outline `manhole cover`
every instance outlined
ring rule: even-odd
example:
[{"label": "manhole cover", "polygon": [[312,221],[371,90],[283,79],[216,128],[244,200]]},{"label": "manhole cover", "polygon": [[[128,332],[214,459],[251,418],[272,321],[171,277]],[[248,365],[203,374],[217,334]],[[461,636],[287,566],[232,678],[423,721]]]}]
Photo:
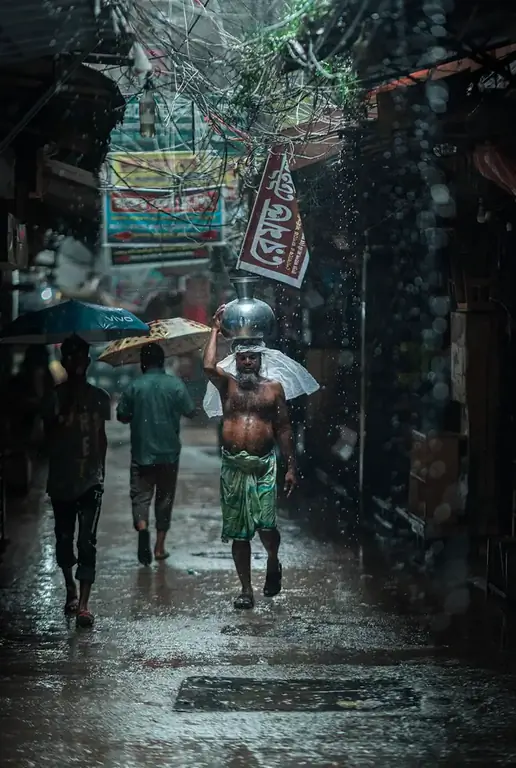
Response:
[{"label": "manhole cover", "polygon": [[[219,552],[207,552],[203,551],[190,553],[192,557],[200,557],[214,559],[231,559],[231,549],[225,551]],[[258,553],[254,554],[253,552],[252,558],[255,560],[264,559],[265,555]]]},{"label": "manhole cover", "polygon": [[399,685],[396,681],[320,680],[303,679],[291,680],[262,680],[242,678],[189,677],[182,683],[174,708],[179,711],[229,712],[240,711],[320,711],[324,712],[388,710],[397,712],[417,707],[419,703],[419,696],[413,689]]}]

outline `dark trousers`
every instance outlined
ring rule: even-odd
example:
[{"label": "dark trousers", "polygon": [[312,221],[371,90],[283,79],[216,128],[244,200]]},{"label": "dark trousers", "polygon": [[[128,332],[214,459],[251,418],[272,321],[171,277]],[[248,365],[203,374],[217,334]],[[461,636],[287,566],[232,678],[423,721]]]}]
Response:
[{"label": "dark trousers", "polygon": [[[76,579],[81,582],[93,584],[95,580],[96,566],[96,535],[101,509],[103,490],[101,485],[95,485],[81,496],[73,500],[66,501],[51,499],[54,513],[56,544],[56,558],[58,566],[62,569],[70,569],[77,563]],[[78,519],[77,558],[74,551],[75,527]]]},{"label": "dark trousers", "polygon": [[172,509],[175,497],[179,462],[164,464],[158,464],[142,466],[133,461],[130,470],[130,494],[132,502],[133,524],[137,529],[139,523],[144,522],[149,525],[150,506],[155,491],[155,509],[156,531],[167,532],[170,527]]}]

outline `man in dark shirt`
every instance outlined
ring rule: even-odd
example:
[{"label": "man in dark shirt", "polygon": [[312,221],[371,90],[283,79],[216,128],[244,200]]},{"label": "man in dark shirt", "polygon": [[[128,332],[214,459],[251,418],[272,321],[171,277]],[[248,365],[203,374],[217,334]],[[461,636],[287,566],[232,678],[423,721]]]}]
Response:
[{"label": "man in dark shirt", "polygon": [[[77,626],[90,627],[95,620],[88,607],[91,587],[95,580],[96,558],[96,535],[103,493],[107,442],[104,423],[111,418],[111,403],[107,392],[88,383],[86,377],[89,360],[89,345],[79,337],[75,336],[64,341],[61,347],[62,364],[67,373],[67,381],[54,389],[45,400],[42,411],[49,454],[49,465],[47,489],[52,503],[55,519],[56,551],[57,564],[63,571],[67,594],[65,608],[67,614],[76,613]],[[76,578],[80,585],[79,600],[72,569],[77,562]],[[78,519],[77,559],[74,553],[74,538]]]},{"label": "man in dark shirt", "polygon": [[131,425],[131,496],[134,527],[138,532],[138,558],[141,564],[149,566],[152,561],[149,527],[149,514],[151,501],[155,491],[156,540],[154,554],[155,560],[164,560],[169,556],[165,549],[166,535],[170,527],[171,515],[175,495],[181,445],[179,436],[181,416],[192,418],[194,414],[194,405],[183,382],[177,376],[164,372],[164,350],[156,343],[149,343],[142,348],[141,355],[142,376],[132,382],[122,396],[117,411],[117,420]]}]

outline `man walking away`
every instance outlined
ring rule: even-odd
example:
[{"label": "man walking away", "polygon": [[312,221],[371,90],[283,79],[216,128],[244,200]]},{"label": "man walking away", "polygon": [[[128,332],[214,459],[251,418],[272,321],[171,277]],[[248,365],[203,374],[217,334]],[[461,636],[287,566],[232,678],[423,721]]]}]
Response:
[{"label": "man walking away", "polygon": [[[55,388],[44,401],[42,411],[49,456],[48,489],[55,517],[56,554],[57,564],[63,571],[66,587],[65,614],[70,615],[76,612],[76,622],[78,627],[92,627],[95,616],[89,611],[88,604],[91,587],[95,580],[96,562],[96,535],[103,493],[107,443],[105,423],[111,416],[111,404],[108,392],[87,383],[86,374],[90,360],[88,343],[75,335],[62,343],[61,350],[62,364],[67,373],[67,381]],[[79,600],[72,570],[77,563],[76,578],[80,585]],[[77,559],[74,553],[74,539],[78,519]]]},{"label": "man walking away", "polygon": [[156,560],[164,560],[170,555],[165,549],[166,535],[170,527],[172,509],[175,495],[181,446],[180,439],[180,421],[182,416],[194,417],[194,405],[183,382],[177,376],[164,372],[164,350],[156,343],[148,343],[141,350],[141,367],[143,375],[131,383],[122,396],[117,409],[117,419],[123,423],[129,423],[131,428],[131,452],[130,489],[134,527],[138,533],[138,560],[143,565],[149,565],[152,561],[149,527],[149,515],[152,498],[156,491],[155,504],[156,537],[154,556]]}]

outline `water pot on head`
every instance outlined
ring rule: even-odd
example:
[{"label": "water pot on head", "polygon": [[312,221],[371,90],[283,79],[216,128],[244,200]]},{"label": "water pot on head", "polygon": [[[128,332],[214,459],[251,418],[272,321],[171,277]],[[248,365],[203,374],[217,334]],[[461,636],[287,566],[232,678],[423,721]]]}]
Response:
[{"label": "water pot on head", "polygon": [[272,309],[266,302],[253,298],[254,286],[259,279],[252,276],[239,276],[232,279],[238,298],[227,304],[221,319],[221,331],[226,338],[233,340],[240,339],[263,339],[273,334],[275,323],[275,317]]}]

